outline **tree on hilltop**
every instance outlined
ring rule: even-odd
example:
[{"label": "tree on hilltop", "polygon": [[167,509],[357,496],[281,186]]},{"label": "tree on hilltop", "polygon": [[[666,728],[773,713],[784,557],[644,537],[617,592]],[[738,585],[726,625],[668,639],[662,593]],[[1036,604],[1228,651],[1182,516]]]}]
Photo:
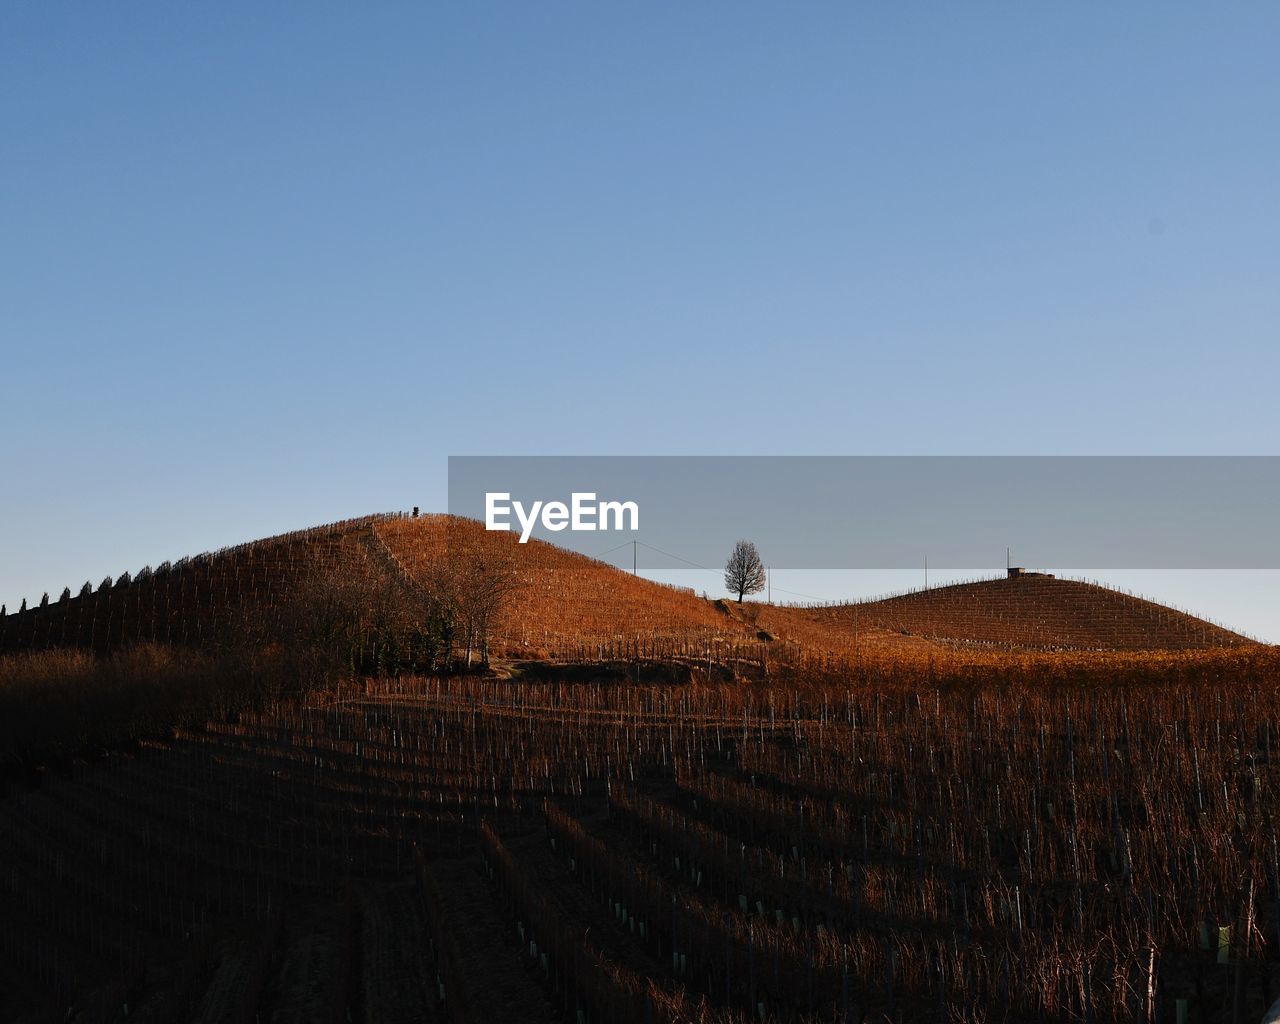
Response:
[{"label": "tree on hilltop", "polygon": [[766,572],[757,549],[753,543],[741,539],[736,545],[725,567],[724,579],[726,588],[732,593],[736,593],[738,602],[741,603],[745,595],[757,593],[764,589],[767,581]]}]

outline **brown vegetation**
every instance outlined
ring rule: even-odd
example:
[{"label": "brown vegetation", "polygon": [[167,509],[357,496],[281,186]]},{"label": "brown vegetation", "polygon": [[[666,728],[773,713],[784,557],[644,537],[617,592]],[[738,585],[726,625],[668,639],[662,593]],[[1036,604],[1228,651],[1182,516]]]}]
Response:
[{"label": "brown vegetation", "polygon": [[856,662],[931,664],[938,667],[1003,663],[1005,653],[1043,652],[1055,656],[1115,651],[1187,651],[1257,647],[1245,637],[1176,610],[1092,584],[1043,578],[1005,579],[943,587],[877,601],[814,608],[711,602],[684,588],[664,586],[541,542],[519,545],[513,533],[485,531],[481,524],[451,516],[372,516],[259,541],[106,581],[97,590],[0,618],[0,651],[80,647],[106,653],[141,641],[201,645],[304,641],[360,671],[432,670],[499,656],[583,661],[654,657],[786,664]]},{"label": "brown vegetation", "polygon": [[[132,576],[5,620],[6,644],[23,650],[0,660],[0,745],[13,765],[57,758],[59,777],[17,787],[0,803],[0,1020],[42,1021],[171,1021],[724,1022],[1150,1022],[1255,1020],[1269,999],[1280,943],[1280,863],[1274,810],[1280,797],[1280,661],[1277,652],[1091,587],[1026,580],[946,588],[875,604],[812,609],[715,602],[628,576],[592,560],[446,518],[382,517],[299,534]],[[447,673],[493,657],[507,678]]]},{"label": "brown vegetation", "polygon": [[855,615],[881,628],[950,644],[1059,651],[1086,650],[1181,650],[1253,646],[1253,642],[1237,633],[1172,608],[1094,584],[1050,577],[1021,576],[932,588],[895,597],[829,609],[826,614],[848,624]]}]

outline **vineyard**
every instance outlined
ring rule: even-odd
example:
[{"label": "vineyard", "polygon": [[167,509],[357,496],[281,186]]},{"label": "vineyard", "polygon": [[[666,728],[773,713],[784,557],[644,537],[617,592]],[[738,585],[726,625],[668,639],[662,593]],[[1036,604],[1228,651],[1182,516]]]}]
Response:
[{"label": "vineyard", "polygon": [[475,679],[384,681],[336,702],[283,706],[194,729],[8,799],[0,807],[3,1019],[26,1020],[128,1020],[433,1021],[1256,1021],[1272,998],[1280,925],[1276,808],[1280,690],[1241,682],[1142,687],[829,688],[656,687],[513,683]]},{"label": "vineyard", "polygon": [[871,622],[888,629],[960,644],[985,644],[1013,648],[1035,648],[1057,650],[1169,650],[1250,646],[1250,640],[1225,628],[1177,610],[1112,589],[1080,581],[1031,576],[1020,578],[1002,578],[938,587],[829,611],[847,618],[860,613]]},{"label": "vineyard", "polygon": [[727,604],[643,580],[544,544],[522,546],[457,519],[392,515],[321,527],[144,570],[0,619],[0,751],[0,1021],[563,1022],[567,1024],[1117,1022],[1212,1024],[1258,1020],[1280,991],[1280,752],[1280,664],[1273,650],[1181,613],[1087,584],[1033,578],[957,585],[875,602],[819,608]]},{"label": "vineyard", "polygon": [[300,589],[326,573],[341,573],[345,578],[363,581],[377,577],[380,569],[374,524],[386,516],[373,516],[281,535],[130,572],[94,584],[87,580],[76,594],[68,586],[59,600],[48,601],[0,619],[0,649],[13,651],[73,647],[86,648],[101,653],[139,642],[198,644],[219,641],[249,626],[263,634],[281,629]]},{"label": "vineyard", "polygon": [[[366,517],[270,538],[103,580],[0,617],[0,652],[78,647],[102,653],[143,642],[202,645],[296,637],[304,623],[311,634],[336,605],[359,606],[363,620],[350,634],[335,638],[336,624],[304,637],[309,644],[340,642],[347,667],[366,670],[434,668],[460,654],[468,643],[496,656],[561,661],[602,661],[647,658],[798,664],[860,661],[1004,664],[1006,652],[1076,653],[1256,649],[1254,641],[1194,616],[1108,588],[1076,581],[1038,578],[988,580],[936,588],[873,601],[816,608],[727,604],[628,574],[601,562],[537,541],[521,546],[513,534],[487,532],[476,522],[439,515],[413,517],[398,513]],[[454,622],[445,638],[409,635],[405,622],[418,622],[446,576],[470,591],[469,622]],[[509,599],[490,615],[482,600],[488,580],[469,578],[478,564],[501,576]]]}]

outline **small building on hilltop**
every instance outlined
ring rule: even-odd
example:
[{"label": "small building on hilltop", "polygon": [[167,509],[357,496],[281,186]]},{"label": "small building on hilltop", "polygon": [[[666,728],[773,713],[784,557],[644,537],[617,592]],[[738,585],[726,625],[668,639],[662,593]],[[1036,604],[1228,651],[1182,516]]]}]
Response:
[{"label": "small building on hilltop", "polygon": [[1039,572],[1032,572],[1023,567],[1009,566],[1007,569],[1007,578],[1011,579],[1020,578],[1041,578],[1052,579],[1056,578],[1054,574]]}]

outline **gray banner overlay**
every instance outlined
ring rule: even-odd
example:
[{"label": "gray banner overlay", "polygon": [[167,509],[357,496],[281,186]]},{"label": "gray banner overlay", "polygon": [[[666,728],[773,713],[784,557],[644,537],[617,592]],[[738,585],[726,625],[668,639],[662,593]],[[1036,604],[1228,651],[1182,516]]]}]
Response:
[{"label": "gray banner overlay", "polygon": [[[1068,456],[876,457],[854,456],[454,456],[449,459],[449,513],[485,521],[487,494],[506,493],[528,511],[536,501],[570,503],[574,493],[595,495],[595,501],[635,502],[638,529],[550,530],[540,518],[529,535],[592,556],[634,540],[652,561],[720,567],[737,539],[753,540],[770,566],[797,569],[898,569],[920,566],[925,559],[938,569],[1003,568],[1007,546],[1015,564],[1046,571],[1079,566],[1113,569],[1280,569],[1280,456]],[[522,529],[515,513],[505,517],[517,534]]]}]

